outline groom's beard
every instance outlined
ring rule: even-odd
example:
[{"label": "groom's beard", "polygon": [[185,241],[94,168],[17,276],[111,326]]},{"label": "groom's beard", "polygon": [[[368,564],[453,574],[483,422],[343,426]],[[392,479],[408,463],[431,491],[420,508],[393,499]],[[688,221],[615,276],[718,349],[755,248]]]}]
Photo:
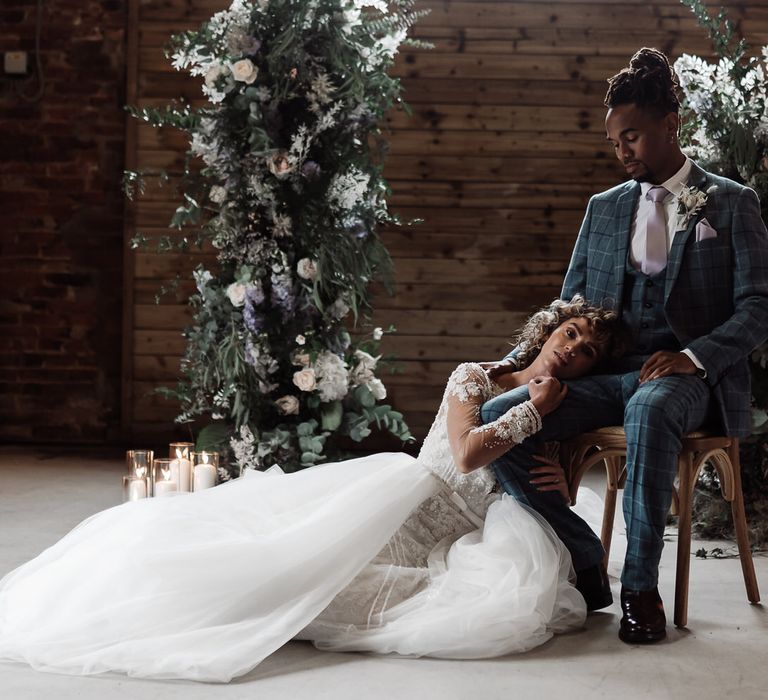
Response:
[{"label": "groom's beard", "polygon": [[[641,167],[633,174],[627,173],[633,180],[639,183],[648,182],[654,182],[653,175],[644,163],[640,163],[637,161],[632,161],[632,163],[636,163]],[[628,163],[624,165],[626,169],[626,166],[630,164]]]}]

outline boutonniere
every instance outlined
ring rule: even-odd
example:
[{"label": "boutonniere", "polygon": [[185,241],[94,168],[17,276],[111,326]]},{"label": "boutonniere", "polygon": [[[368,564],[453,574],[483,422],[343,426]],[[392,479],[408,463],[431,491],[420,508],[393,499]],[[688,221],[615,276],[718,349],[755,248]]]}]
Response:
[{"label": "boutonniere", "polygon": [[677,230],[682,230],[686,228],[689,222],[705,205],[709,195],[717,189],[717,185],[712,185],[705,192],[696,187],[684,186],[678,197],[677,220]]}]

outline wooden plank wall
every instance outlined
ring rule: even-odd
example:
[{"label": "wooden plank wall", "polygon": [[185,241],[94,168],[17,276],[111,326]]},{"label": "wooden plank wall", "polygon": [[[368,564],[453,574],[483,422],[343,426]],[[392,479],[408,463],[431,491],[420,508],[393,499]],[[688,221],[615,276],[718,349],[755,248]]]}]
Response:
[{"label": "wooden plank wall", "polygon": [[[397,335],[388,337],[382,349],[399,357],[402,373],[385,378],[393,405],[404,412],[417,437],[425,435],[450,370],[460,361],[493,359],[503,355],[511,333],[532,308],[556,297],[588,197],[624,179],[603,136],[605,79],[625,66],[634,50],[644,45],[660,47],[673,58],[685,52],[711,56],[710,43],[687,9],[674,0],[635,2],[557,0],[497,1],[420,0],[418,6],[433,10],[416,28],[414,35],[436,44],[432,51],[407,50],[399,54],[394,73],[401,77],[414,116],[396,110],[390,115],[391,151],[385,172],[392,188],[391,208],[405,218],[420,217],[425,222],[417,228],[388,231],[383,235],[396,264],[396,296],[376,293],[375,324],[398,327]],[[193,285],[184,283],[176,297],[153,303],[158,288],[178,271],[188,277],[200,258],[130,252],[126,245],[125,342],[123,408],[124,426],[136,438],[172,433],[175,407],[147,392],[174,380],[185,342],[180,333],[189,317],[183,301]],[[161,105],[178,96],[200,101],[200,83],[172,70],[161,49],[170,34],[196,25],[229,4],[226,0],[131,0],[133,44],[127,95],[140,105]],[[127,162],[137,167],[158,166],[178,170],[185,143],[179,135],[133,124],[129,128]],[[136,204],[126,226],[126,241],[136,232],[162,233],[178,201],[167,189],[150,193]],[[748,21],[742,25],[753,47],[768,43],[768,0],[749,3]],[[744,20],[746,2],[725,2],[733,20]]]}]

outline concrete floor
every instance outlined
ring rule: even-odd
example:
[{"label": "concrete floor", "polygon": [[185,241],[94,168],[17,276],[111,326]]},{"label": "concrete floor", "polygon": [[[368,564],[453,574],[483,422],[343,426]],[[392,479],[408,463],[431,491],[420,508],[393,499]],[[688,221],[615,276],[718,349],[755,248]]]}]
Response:
[{"label": "concrete floor", "polygon": [[[249,674],[225,686],[181,681],[147,681],[114,674],[85,678],[38,673],[23,665],[0,663],[0,696],[3,700],[136,699],[182,699],[186,700],[256,698],[303,700],[363,698],[368,700],[537,698],[666,698],[707,700],[733,695],[745,700],[768,697],[768,683],[765,666],[768,655],[768,617],[763,607],[747,604],[738,559],[692,559],[688,630],[668,629],[668,641],[649,647],[628,647],[617,640],[618,605],[590,616],[584,631],[558,637],[528,654],[486,661],[448,661],[324,653],[305,643],[289,643]],[[0,577],[57,540],[84,517],[119,502],[123,463],[119,455],[0,447]],[[674,530],[670,530],[661,569],[660,589],[671,618],[675,549]],[[768,592],[768,557],[760,555],[755,558],[760,583]],[[618,595],[620,562],[615,560],[610,567],[615,599]],[[599,477],[594,476],[588,485],[602,493]],[[693,543],[710,549],[722,543]]]}]

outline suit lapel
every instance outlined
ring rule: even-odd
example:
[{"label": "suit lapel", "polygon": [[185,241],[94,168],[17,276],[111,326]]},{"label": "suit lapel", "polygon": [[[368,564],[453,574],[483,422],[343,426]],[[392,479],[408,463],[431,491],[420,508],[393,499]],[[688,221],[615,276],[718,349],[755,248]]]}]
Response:
[{"label": "suit lapel", "polygon": [[[676,281],[682,262],[686,244],[698,222],[703,215],[706,204],[697,214],[691,217],[686,227],[675,232],[668,259],[665,280],[665,303]],[[707,179],[706,172],[693,163],[689,179],[688,186],[694,186],[706,192],[707,186]]]},{"label": "suit lapel", "polygon": [[614,278],[617,282],[615,297],[617,305],[617,311],[621,309],[627,254],[633,218],[641,186],[636,182],[632,182],[619,197],[616,204],[616,234],[614,238],[616,243],[614,262]]}]

